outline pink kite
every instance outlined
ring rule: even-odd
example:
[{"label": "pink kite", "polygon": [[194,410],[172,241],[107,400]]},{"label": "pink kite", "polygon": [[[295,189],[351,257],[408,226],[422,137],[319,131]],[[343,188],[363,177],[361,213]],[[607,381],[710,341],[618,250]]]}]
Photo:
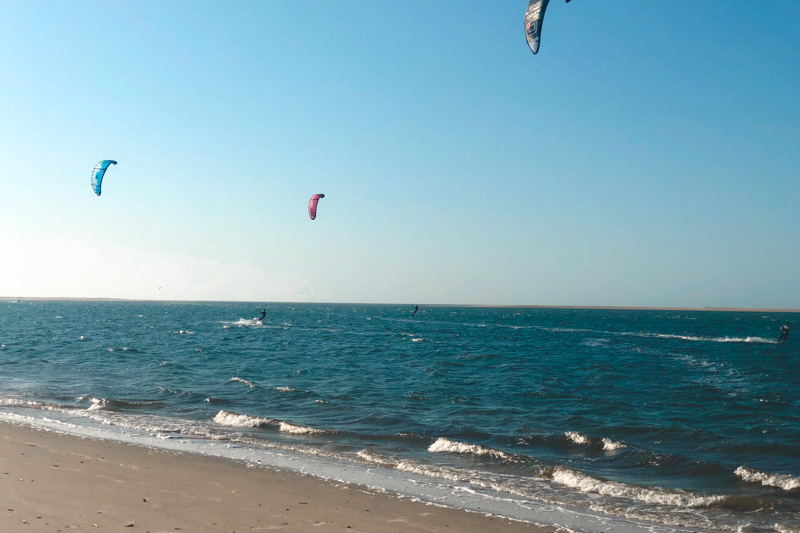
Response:
[{"label": "pink kite", "polygon": [[319,199],[326,197],[324,194],[315,194],[310,198],[308,206],[308,210],[311,220],[314,220],[316,217],[317,206]]}]

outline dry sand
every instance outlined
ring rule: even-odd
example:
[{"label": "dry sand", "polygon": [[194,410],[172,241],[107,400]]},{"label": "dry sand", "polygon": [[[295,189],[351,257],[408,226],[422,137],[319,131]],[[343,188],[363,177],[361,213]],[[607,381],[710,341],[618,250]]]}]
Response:
[{"label": "dry sand", "polygon": [[137,533],[208,532],[240,533],[258,531],[325,533],[331,531],[374,533],[420,532],[537,533],[554,530],[470,512],[433,506],[384,494],[375,493],[354,485],[332,483],[308,476],[245,466],[231,461],[190,454],[178,454],[128,445],[52,433],[0,421],[0,532],[112,531]]}]

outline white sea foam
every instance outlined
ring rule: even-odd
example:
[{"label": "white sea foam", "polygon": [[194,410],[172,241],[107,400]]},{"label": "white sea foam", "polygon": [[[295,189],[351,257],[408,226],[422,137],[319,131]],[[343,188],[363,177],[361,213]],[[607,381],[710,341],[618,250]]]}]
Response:
[{"label": "white sea foam", "polygon": [[622,442],[613,441],[608,438],[602,438],[601,440],[603,444],[603,449],[607,451],[613,451],[628,447]]},{"label": "white sea foam", "polygon": [[389,468],[393,468],[399,471],[435,478],[447,480],[453,482],[468,482],[473,483],[477,486],[489,487],[490,485],[481,481],[475,473],[445,466],[422,463],[407,459],[402,459],[398,460],[392,457],[374,452],[369,450],[362,450],[356,454],[367,463]]},{"label": "white sea foam", "polygon": [[505,460],[511,460],[511,456],[501,451],[477,445],[458,442],[444,437],[440,437],[434,443],[429,446],[428,451],[434,453],[453,453],[468,454],[480,456],[487,456],[499,458]]},{"label": "white sea foam", "polygon": [[56,407],[46,403],[28,400],[24,400],[15,398],[4,398],[0,400],[0,407],[26,407],[35,409],[50,410],[56,410]]},{"label": "white sea foam", "polygon": [[560,466],[554,470],[552,479],[555,482],[585,493],[594,493],[606,496],[618,497],[641,501],[650,504],[669,505],[677,507],[704,507],[723,499],[723,496],[715,495],[708,496],[695,494],[683,491],[671,491],[659,488],[642,487],[623,483],[598,479],[567,467]]},{"label": "white sea foam", "polygon": [[747,482],[755,483],[759,483],[764,486],[768,486],[780,488],[784,490],[792,490],[800,488],[800,478],[787,474],[782,474],[763,472],[747,466],[740,466],[735,470],[734,474]]},{"label": "white sea foam", "polygon": [[108,401],[106,399],[93,397],[90,401],[92,405],[91,405],[86,409],[89,411],[101,410],[105,409],[108,405]]},{"label": "white sea foam", "polygon": [[390,457],[384,456],[365,449],[358,452],[357,456],[369,463],[387,467],[395,468],[398,463]]},{"label": "white sea foam", "polygon": [[752,336],[748,336],[743,338],[739,337],[728,337],[713,339],[719,342],[733,342],[756,343],[762,343],[777,344],[777,340],[773,339],[769,339],[761,337]]},{"label": "white sea foam", "polygon": [[275,390],[281,392],[297,392],[297,389],[292,388],[287,386],[278,386],[280,387],[276,387]]},{"label": "white sea foam", "polygon": [[277,425],[277,421],[273,419],[252,416],[234,413],[232,412],[221,410],[215,416],[213,420],[216,423],[220,425],[234,427],[251,427],[270,426]]},{"label": "white sea foam", "polygon": [[573,431],[565,432],[565,435],[568,439],[577,444],[590,444],[590,439],[578,433]]},{"label": "white sea foam", "polygon": [[642,334],[642,336],[649,336],[657,338],[676,339],[694,341],[716,342],[725,343],[763,343],[774,344],[778,342],[773,339],[768,339],[761,337],[754,336],[740,337],[731,337],[727,336],[723,337],[707,337],[687,335],[661,334],[654,333],[652,334]]},{"label": "white sea foam", "polygon": [[774,526],[774,530],[778,533],[800,533],[800,527],[791,527],[793,526],[777,523]]},{"label": "white sea foam", "polygon": [[307,427],[301,426],[286,422],[280,422],[279,426],[281,432],[289,433],[294,434],[315,435],[319,435],[328,434],[332,432],[331,430]]},{"label": "white sea foam", "polygon": [[608,438],[599,439],[591,437],[587,437],[577,432],[570,431],[565,433],[565,436],[571,441],[576,444],[585,445],[595,445],[600,446],[601,444],[604,451],[613,451],[628,447],[624,443],[615,441]]},{"label": "white sea foam", "polygon": [[255,318],[251,319],[240,318],[235,324],[240,327],[255,326],[263,326],[263,323],[259,320]]},{"label": "white sea foam", "polygon": [[230,379],[230,381],[243,383],[253,388],[256,386],[254,383],[248,380],[242,378],[236,377],[234,377]]}]

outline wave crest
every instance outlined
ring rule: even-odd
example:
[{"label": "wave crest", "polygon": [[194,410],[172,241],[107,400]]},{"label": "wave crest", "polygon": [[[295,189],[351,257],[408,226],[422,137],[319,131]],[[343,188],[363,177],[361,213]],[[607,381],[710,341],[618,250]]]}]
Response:
[{"label": "wave crest", "polygon": [[276,426],[279,422],[273,419],[240,414],[223,410],[220,410],[213,419],[214,422],[220,425],[232,427],[259,427]]},{"label": "wave crest", "polygon": [[279,427],[281,432],[293,434],[316,435],[321,435],[333,433],[335,432],[332,430],[323,429],[301,426],[287,422],[280,422]]},{"label": "wave crest", "polygon": [[782,474],[763,472],[747,466],[740,466],[735,470],[734,474],[746,482],[759,483],[764,486],[768,486],[780,488],[788,491],[800,488],[800,478],[787,474]]},{"label": "wave crest", "polygon": [[642,487],[613,481],[602,480],[574,470],[570,468],[560,466],[553,471],[552,478],[554,482],[585,493],[594,493],[606,496],[620,497],[652,504],[669,505],[677,507],[687,507],[692,508],[705,507],[722,500],[723,496],[714,495],[708,496],[694,494],[682,491],[672,491],[659,488]]},{"label": "wave crest", "polygon": [[434,443],[429,446],[428,451],[434,453],[452,453],[469,454],[479,456],[488,456],[498,458],[505,460],[512,460],[511,456],[504,452],[490,448],[484,447],[477,445],[464,443],[451,440],[445,437],[440,437]]},{"label": "wave crest", "polygon": [[627,445],[621,442],[614,441],[608,438],[603,438],[599,439],[595,437],[588,437],[580,434],[579,432],[569,431],[564,434],[570,441],[576,444],[596,447],[600,447],[606,451],[613,451],[628,447]]}]

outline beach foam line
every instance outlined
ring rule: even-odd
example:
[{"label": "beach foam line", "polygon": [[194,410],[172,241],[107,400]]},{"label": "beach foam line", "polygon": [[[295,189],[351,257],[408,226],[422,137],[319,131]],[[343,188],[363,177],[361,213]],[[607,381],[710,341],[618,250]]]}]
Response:
[{"label": "beach foam line", "polygon": [[[82,530],[119,531],[129,527],[131,531],[208,531],[212,523],[224,524],[224,531],[290,529],[296,531],[324,530],[393,533],[401,526],[404,531],[422,533],[479,532],[513,533],[556,532],[557,527],[538,527],[530,523],[503,519],[480,511],[469,513],[459,509],[373,491],[343,489],[341,481],[326,482],[290,471],[248,467],[239,461],[229,461],[188,453],[162,453],[149,448],[68,436],[4,423],[0,443],[0,456],[5,457],[4,470],[14,475],[0,476],[0,493],[4,495],[4,507],[0,519],[0,531]],[[60,497],[42,499],[41,494],[56,494]],[[163,445],[182,446],[181,442],[167,441]],[[542,522],[551,515],[542,511]]]},{"label": "beach foam line", "polygon": [[[237,439],[238,444],[232,445],[229,439],[196,439],[139,429],[121,431],[106,424],[77,425],[61,420],[4,413],[0,410],[0,419],[19,424],[30,425],[42,430],[159,449],[180,454],[199,454],[241,462],[253,468],[268,468],[296,472],[337,483],[353,483],[385,493],[395,494],[435,506],[452,507],[485,515],[489,508],[494,517],[505,517],[531,524],[553,524],[551,531],[614,531],[618,533],[637,533],[646,530],[652,533],[674,533],[678,531],[697,531],[696,527],[682,521],[665,523],[662,515],[647,517],[617,517],[587,508],[565,508],[560,497],[553,500],[527,484],[531,483],[549,485],[549,480],[543,477],[528,478],[522,486],[508,485],[512,478],[499,474],[486,477],[484,473],[445,466],[427,465],[391,457],[370,461],[360,453],[361,460],[373,464],[373,468],[349,468],[340,457],[321,453],[310,454],[303,450],[273,448],[260,440],[251,447],[247,438]],[[489,525],[481,529],[455,529],[452,521],[447,531],[463,531],[467,533],[478,533],[482,531],[503,531]],[[104,456],[108,459],[108,449],[103,445]],[[381,529],[367,528],[370,532],[378,533]],[[404,472],[399,477],[390,472]]]}]

